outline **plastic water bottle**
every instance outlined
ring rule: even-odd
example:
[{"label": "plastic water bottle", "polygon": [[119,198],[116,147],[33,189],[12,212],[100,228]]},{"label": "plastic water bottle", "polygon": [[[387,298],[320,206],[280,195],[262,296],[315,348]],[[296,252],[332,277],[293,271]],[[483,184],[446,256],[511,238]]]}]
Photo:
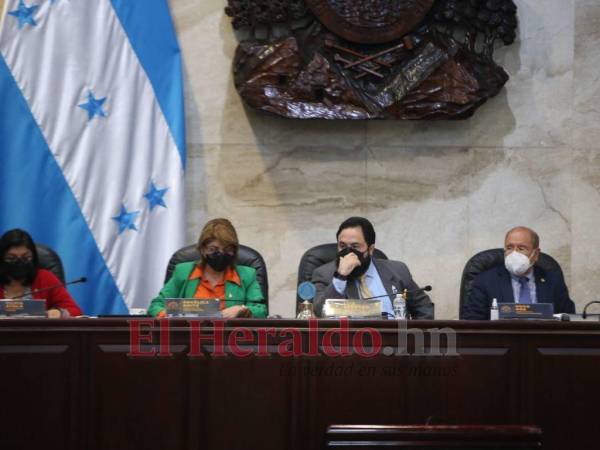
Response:
[{"label": "plastic water bottle", "polygon": [[490,320],[499,320],[499,314],[498,303],[496,298],[493,298],[492,305],[490,311]]},{"label": "plastic water bottle", "polygon": [[393,306],[395,317],[395,319],[400,320],[405,320],[406,318],[406,303],[404,299],[401,294],[396,294],[396,295],[393,301]]}]

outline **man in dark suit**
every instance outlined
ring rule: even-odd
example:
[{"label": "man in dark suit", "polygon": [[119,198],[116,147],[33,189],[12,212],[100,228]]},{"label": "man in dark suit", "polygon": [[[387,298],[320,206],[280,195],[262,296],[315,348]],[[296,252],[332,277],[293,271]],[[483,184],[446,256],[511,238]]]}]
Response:
[{"label": "man in dark suit", "polygon": [[470,294],[464,305],[462,317],[466,320],[490,320],[490,310],[494,298],[500,303],[553,303],[555,313],[575,313],[574,303],[569,297],[568,290],[561,272],[557,271],[546,272],[535,265],[540,255],[539,237],[535,231],[525,227],[517,227],[510,230],[505,237],[505,265],[496,266],[479,274],[473,281]]},{"label": "man in dark suit", "polygon": [[[392,319],[394,315],[392,303],[396,293],[400,293],[405,289],[411,291],[419,289],[405,264],[401,262],[372,258],[375,247],[375,232],[373,226],[367,219],[359,217],[351,217],[341,224],[336,235],[338,246],[338,256],[335,260],[318,268],[313,272],[312,281],[316,287],[317,291],[314,303],[315,311],[318,316],[322,316],[322,309],[326,299],[358,299],[382,296],[382,315]],[[409,297],[406,306],[408,314],[414,319],[434,319],[434,305],[424,292],[419,292]]]}]

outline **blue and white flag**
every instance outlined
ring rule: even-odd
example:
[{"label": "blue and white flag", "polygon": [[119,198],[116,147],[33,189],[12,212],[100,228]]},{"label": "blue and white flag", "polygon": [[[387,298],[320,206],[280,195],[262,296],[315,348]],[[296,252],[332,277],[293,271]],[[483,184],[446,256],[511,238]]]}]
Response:
[{"label": "blue and white flag", "polygon": [[185,208],[184,186],[185,140],[181,56],[166,0],[6,0],[0,23],[0,233],[16,227],[29,231],[35,240],[52,246],[62,259],[68,279],[86,276],[89,282],[72,289],[72,293],[86,314],[126,313],[130,307],[145,307],[162,286],[166,265],[172,253],[184,244]]}]

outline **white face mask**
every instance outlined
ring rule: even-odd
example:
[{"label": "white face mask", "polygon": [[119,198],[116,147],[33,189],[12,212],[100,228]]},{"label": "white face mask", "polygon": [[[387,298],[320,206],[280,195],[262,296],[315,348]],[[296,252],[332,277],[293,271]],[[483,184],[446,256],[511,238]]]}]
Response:
[{"label": "white face mask", "polygon": [[505,266],[508,271],[515,276],[520,276],[526,273],[530,268],[532,264],[529,257],[517,251],[514,251],[509,254],[505,256]]}]

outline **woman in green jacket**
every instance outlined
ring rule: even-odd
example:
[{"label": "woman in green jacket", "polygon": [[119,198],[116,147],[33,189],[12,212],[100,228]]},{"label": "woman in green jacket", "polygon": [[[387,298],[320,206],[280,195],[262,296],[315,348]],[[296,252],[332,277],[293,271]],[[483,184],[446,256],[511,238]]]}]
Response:
[{"label": "woman in green jacket", "polygon": [[221,298],[221,312],[224,318],[245,317],[266,317],[267,310],[262,292],[256,278],[256,269],[235,264],[239,246],[237,234],[232,224],[226,219],[215,219],[208,222],[203,229],[198,242],[198,247],[201,257],[199,261],[182,263],[176,266],[172,276],[162,289],[157,297],[153,299],[148,310],[149,314],[156,317],[162,317],[166,316],[165,303],[165,298]]}]

